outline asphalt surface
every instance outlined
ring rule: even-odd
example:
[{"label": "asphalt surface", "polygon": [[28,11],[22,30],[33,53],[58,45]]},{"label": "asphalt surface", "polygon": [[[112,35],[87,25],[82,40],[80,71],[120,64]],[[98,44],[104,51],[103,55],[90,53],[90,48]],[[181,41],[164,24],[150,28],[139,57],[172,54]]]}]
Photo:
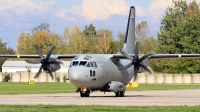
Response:
[{"label": "asphalt surface", "polygon": [[105,105],[126,106],[181,106],[179,105],[186,106],[184,105],[191,106],[200,105],[200,89],[186,89],[184,90],[160,90],[140,91],[126,91],[125,96],[126,97],[115,97],[115,94],[112,92],[106,92],[105,94],[102,92],[94,92],[90,94],[90,97],[81,97],[80,98],[79,93],[63,93],[43,94],[30,94],[10,95],[0,95],[0,104],[16,105],[36,105],[40,104],[49,105],[47,104],[56,105]]}]

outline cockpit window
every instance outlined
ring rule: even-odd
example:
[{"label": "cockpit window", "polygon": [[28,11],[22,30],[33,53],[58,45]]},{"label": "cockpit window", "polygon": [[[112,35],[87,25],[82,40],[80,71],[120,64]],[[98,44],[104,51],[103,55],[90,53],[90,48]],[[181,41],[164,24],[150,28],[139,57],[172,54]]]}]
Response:
[{"label": "cockpit window", "polygon": [[80,57],[78,56],[77,56],[72,59],[75,60],[76,60]]},{"label": "cockpit window", "polygon": [[88,60],[92,58],[92,57],[87,55],[83,58],[86,60]]},{"label": "cockpit window", "polygon": [[79,66],[85,66],[87,62],[88,61],[80,61]]},{"label": "cockpit window", "polygon": [[90,67],[90,63],[88,62],[86,65],[86,67]]},{"label": "cockpit window", "polygon": [[79,62],[80,61],[72,61],[72,66],[77,66]]}]

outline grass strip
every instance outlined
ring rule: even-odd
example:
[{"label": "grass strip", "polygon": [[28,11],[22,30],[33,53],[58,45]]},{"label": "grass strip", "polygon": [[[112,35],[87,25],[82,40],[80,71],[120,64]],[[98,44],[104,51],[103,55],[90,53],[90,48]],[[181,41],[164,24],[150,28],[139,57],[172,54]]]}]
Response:
[{"label": "grass strip", "polygon": [[70,83],[45,83],[47,82],[43,83],[36,83],[33,85],[28,85],[28,83],[20,82],[1,82],[0,85],[0,94],[33,94],[50,93],[66,93],[75,92],[76,88],[75,86],[74,86]]},{"label": "grass strip", "polygon": [[145,112],[199,112],[200,110],[200,106],[147,106],[142,108],[138,106],[107,106],[93,105],[85,106],[67,105],[0,105],[0,111],[3,112],[108,112],[106,111],[115,112],[136,112],[140,111]]}]

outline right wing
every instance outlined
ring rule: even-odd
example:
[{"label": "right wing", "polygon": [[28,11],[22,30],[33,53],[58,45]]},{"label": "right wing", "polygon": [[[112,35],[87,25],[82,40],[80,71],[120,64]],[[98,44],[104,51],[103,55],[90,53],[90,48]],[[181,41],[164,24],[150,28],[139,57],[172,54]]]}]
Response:
[{"label": "right wing", "polygon": [[[157,60],[166,59],[185,59],[196,58],[200,58],[200,54],[154,54],[150,56],[149,55],[149,59],[159,59]],[[111,58],[116,59],[127,59],[124,55],[120,54],[113,54]],[[128,54],[129,56],[134,57],[136,56],[133,54]],[[139,56],[143,56],[145,54],[139,54]]]},{"label": "right wing", "polygon": [[196,58],[200,58],[200,54],[155,54],[148,57],[151,59],[159,59],[157,60],[164,59],[187,59]]},{"label": "right wing", "polygon": [[[31,59],[40,59],[40,56],[38,55],[12,55],[6,54],[2,54],[1,53],[0,58],[18,58]],[[77,54],[68,54],[70,55],[66,54],[68,55],[52,55],[50,56],[58,59],[71,59],[77,56]]]}]

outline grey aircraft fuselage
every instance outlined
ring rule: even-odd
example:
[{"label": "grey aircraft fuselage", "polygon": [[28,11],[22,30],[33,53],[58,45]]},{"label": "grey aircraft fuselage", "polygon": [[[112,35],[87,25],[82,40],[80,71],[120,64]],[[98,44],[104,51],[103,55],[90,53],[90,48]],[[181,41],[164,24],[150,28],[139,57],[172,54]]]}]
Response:
[{"label": "grey aircraft fuselage", "polygon": [[[108,83],[112,81],[117,81],[122,83],[125,85],[129,83],[133,77],[133,67],[128,68],[127,70],[121,71],[117,68],[123,67],[122,66],[126,65],[132,61],[126,59],[122,59],[119,61],[114,62],[111,60],[112,56],[113,55],[97,54],[99,55],[93,54],[87,54],[85,55],[80,55],[71,60],[72,61],[68,71],[68,75],[70,82],[78,88],[88,88],[92,90],[103,90],[103,87]],[[85,61],[85,64],[81,64],[79,63],[84,63]],[[84,58],[86,57],[91,57],[89,58]]]}]

